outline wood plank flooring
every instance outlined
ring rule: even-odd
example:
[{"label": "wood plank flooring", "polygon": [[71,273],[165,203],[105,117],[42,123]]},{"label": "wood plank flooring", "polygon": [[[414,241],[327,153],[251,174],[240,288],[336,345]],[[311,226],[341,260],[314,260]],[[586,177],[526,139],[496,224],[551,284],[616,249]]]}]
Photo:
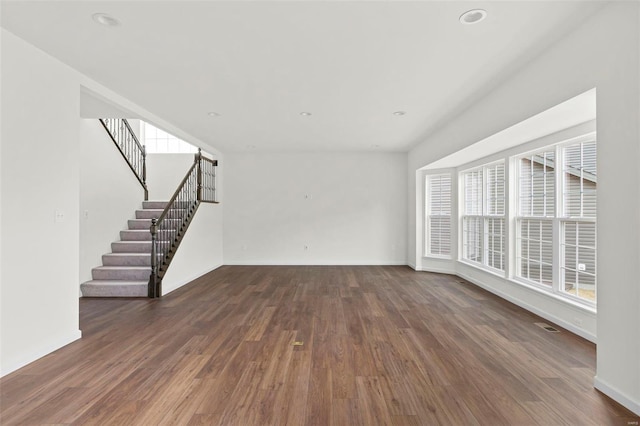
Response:
[{"label": "wood plank flooring", "polygon": [[534,325],[542,319],[455,277],[414,271],[407,267],[272,267],[224,266],[159,300],[131,299],[80,299],[82,339],[1,379],[1,425],[34,424],[125,425],[591,425],[632,425],[639,418],[598,392],[592,386],[595,369],[595,345],[567,332],[549,333]]}]

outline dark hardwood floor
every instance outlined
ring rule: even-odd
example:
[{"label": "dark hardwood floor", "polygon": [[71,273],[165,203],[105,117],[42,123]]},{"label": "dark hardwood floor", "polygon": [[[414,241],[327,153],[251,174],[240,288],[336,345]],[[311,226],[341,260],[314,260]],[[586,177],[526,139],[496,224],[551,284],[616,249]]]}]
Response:
[{"label": "dark hardwood floor", "polygon": [[414,272],[407,267],[221,267],[162,299],[80,299],[82,339],[1,379],[1,424],[171,425],[175,424],[234,425],[629,425],[639,419],[592,387],[595,370],[595,345],[567,332],[549,333],[534,325],[542,319],[453,276]]}]

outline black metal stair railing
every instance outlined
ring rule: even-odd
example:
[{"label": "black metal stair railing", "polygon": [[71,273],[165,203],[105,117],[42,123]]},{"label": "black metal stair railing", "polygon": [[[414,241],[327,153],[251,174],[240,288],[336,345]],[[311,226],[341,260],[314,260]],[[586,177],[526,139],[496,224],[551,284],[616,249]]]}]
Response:
[{"label": "black metal stair railing", "polygon": [[144,189],[144,199],[148,201],[148,190],[146,182],[146,152],[145,148],[139,141],[126,119],[114,118],[105,118],[99,120],[111,138]]},{"label": "black metal stair railing", "polygon": [[152,239],[151,258],[151,274],[148,287],[148,297],[153,298],[160,297],[162,292],[161,287],[162,279],[174,256],[183,237],[201,202],[217,203],[216,188],[216,173],[217,161],[203,157],[199,148],[192,165],[165,208],[159,218],[153,218],[150,230]]}]

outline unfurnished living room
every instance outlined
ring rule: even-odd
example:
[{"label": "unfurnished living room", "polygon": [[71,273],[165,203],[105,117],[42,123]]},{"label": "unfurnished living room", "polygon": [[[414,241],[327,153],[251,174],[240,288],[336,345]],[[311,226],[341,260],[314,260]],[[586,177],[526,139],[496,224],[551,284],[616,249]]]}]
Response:
[{"label": "unfurnished living room", "polygon": [[0,0],[0,425],[74,424],[119,425],[640,425],[640,1],[226,1],[208,0],[38,1]]}]

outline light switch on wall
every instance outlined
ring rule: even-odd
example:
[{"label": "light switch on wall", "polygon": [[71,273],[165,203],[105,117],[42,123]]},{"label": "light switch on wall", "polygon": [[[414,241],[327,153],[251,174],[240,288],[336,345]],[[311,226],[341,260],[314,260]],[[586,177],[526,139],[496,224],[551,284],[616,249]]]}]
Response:
[{"label": "light switch on wall", "polygon": [[54,213],[54,222],[57,223],[63,223],[65,220],[65,215],[64,211],[60,210],[61,209],[56,209]]}]

